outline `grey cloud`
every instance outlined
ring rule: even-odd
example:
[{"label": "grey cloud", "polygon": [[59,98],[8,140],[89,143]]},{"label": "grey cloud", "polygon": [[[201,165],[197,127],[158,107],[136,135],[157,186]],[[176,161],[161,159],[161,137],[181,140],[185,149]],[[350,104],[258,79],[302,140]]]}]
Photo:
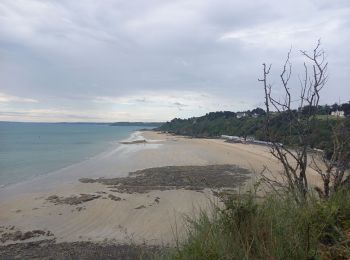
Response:
[{"label": "grey cloud", "polygon": [[172,103],[176,106],[183,107],[181,106],[185,106],[187,105],[179,102],[177,102]]},{"label": "grey cloud", "polygon": [[[279,68],[290,46],[294,49],[292,62],[297,63],[301,61],[297,54],[297,49],[310,49],[321,37],[330,63],[330,77],[328,88],[324,90],[324,102],[333,103],[340,97],[350,97],[350,90],[347,84],[350,67],[350,51],[347,47],[350,39],[350,5],[348,1],[304,0],[274,1],[270,0],[254,1],[212,1],[208,0],[180,1],[143,0],[127,1],[67,1],[27,1],[5,0],[0,3],[0,18],[2,25],[0,29],[0,92],[13,96],[22,96],[40,101],[41,106],[47,108],[61,106],[82,109],[92,105],[94,109],[108,109],[88,102],[94,98],[110,96],[114,98],[136,95],[140,92],[155,91],[188,91],[206,93],[223,98],[232,97],[232,104],[237,104],[236,110],[242,110],[241,101],[252,106],[261,102],[262,89],[257,80],[261,73],[261,62],[273,63],[273,73],[278,76],[270,78],[274,83],[278,82]],[[146,98],[140,98],[139,104],[152,102]],[[182,106],[182,113],[194,113]]]}]

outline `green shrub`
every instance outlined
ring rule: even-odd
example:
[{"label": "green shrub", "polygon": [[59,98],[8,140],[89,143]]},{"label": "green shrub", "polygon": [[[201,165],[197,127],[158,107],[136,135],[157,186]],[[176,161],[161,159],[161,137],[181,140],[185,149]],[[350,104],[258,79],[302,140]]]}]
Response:
[{"label": "green shrub", "polygon": [[350,259],[350,192],[340,191],[326,201],[322,201],[311,195],[303,205],[299,205],[288,195],[282,197],[275,195],[270,195],[260,202],[253,194],[244,195],[226,200],[224,209],[217,208],[211,213],[201,212],[197,217],[188,220],[188,238],[161,258],[180,259]]}]

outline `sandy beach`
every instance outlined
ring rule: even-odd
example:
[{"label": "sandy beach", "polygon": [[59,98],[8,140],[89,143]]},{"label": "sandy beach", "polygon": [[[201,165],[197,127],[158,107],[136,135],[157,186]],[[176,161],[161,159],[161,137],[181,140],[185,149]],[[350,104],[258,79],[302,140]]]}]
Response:
[{"label": "sandy beach", "polygon": [[[175,244],[175,238],[180,238],[185,234],[184,215],[194,215],[201,209],[207,209],[221,202],[211,193],[211,188],[217,188],[221,186],[242,192],[252,188],[258,174],[266,165],[273,173],[281,170],[279,165],[269,152],[267,147],[249,144],[231,144],[218,139],[194,139],[149,131],[134,134],[134,140],[146,139],[146,142],[126,143],[117,146],[84,162],[65,168],[42,177],[0,189],[0,241],[1,245],[40,241],[51,241],[55,243],[72,242],[90,242],[114,244],[142,244],[162,246]],[[214,175],[220,173],[220,178]]]}]

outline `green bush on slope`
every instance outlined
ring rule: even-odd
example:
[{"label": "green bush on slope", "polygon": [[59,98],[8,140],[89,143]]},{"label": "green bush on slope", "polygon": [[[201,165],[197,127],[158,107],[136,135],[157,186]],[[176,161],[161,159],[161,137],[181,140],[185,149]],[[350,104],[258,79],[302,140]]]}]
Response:
[{"label": "green bush on slope", "polygon": [[209,215],[202,211],[197,218],[189,220],[188,236],[187,240],[179,244],[177,248],[172,250],[162,258],[181,259],[350,259],[350,192],[341,191],[333,195],[328,201],[322,201],[312,196],[302,205],[296,204],[293,199],[288,196],[280,197],[276,195],[270,195],[262,201],[258,201],[253,195],[244,195],[239,198],[227,200],[224,209],[215,209],[214,213]]}]

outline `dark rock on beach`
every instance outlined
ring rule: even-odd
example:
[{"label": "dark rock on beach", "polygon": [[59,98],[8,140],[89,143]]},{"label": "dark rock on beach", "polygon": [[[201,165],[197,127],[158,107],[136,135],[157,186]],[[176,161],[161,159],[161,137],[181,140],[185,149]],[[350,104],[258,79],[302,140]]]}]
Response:
[{"label": "dark rock on beach", "polygon": [[112,200],[116,201],[120,201],[121,199],[121,198],[116,196],[112,194],[109,194],[108,197],[109,198]]},{"label": "dark rock on beach", "polygon": [[180,189],[195,190],[199,191],[208,188],[216,189],[217,188],[235,188],[244,182],[249,179],[250,172],[247,169],[241,168],[235,165],[209,165],[207,166],[174,166],[151,168],[129,173],[129,177],[105,179],[104,178],[96,179],[85,178],[79,180],[84,183],[99,183],[107,185],[115,191],[123,193],[145,193],[154,190],[165,190]]},{"label": "dark rock on beach", "polygon": [[20,243],[6,246],[0,246],[0,259],[46,259],[69,260],[84,259],[84,260],[107,259],[153,259],[154,255],[160,252],[161,248],[159,247],[149,246],[119,245],[104,243],[79,242],[67,243],[56,243],[51,240],[44,240],[46,241],[24,243]]},{"label": "dark rock on beach", "polygon": [[93,200],[101,197],[100,195],[90,194],[80,194],[80,196],[61,197],[60,197],[56,195],[49,196],[47,199],[49,201],[56,204],[63,204],[76,205]]},{"label": "dark rock on beach", "polygon": [[4,243],[10,241],[21,241],[26,240],[37,237],[44,236],[53,236],[52,232],[49,231],[37,230],[30,231],[24,232],[17,230],[18,231],[11,232],[7,232],[3,233],[0,237],[0,242]]}]

